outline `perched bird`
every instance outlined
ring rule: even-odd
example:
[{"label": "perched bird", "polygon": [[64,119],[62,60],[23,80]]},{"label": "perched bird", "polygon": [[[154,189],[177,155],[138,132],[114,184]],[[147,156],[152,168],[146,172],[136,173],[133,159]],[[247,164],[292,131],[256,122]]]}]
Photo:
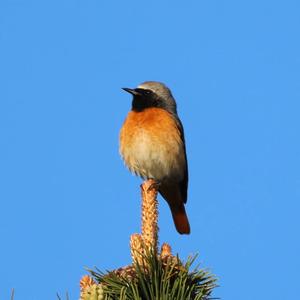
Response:
[{"label": "perched bird", "polygon": [[163,83],[152,81],[148,81],[141,84],[136,89],[126,88],[122,89],[133,95],[132,107],[120,131],[120,153],[130,171],[138,175],[144,179],[154,179],[159,185],[159,192],[169,205],[177,231],[181,234],[190,234],[190,228],[184,205],[187,201],[188,171],[183,126],[177,114],[176,102],[170,91]]}]

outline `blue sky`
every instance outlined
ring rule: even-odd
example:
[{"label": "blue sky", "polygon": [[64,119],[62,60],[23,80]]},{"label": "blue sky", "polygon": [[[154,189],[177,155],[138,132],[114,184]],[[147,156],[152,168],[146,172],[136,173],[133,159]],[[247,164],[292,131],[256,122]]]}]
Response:
[{"label": "blue sky", "polygon": [[189,196],[187,209],[192,229],[191,236],[179,236],[175,230],[166,203],[160,198],[160,242],[170,242],[174,251],[184,258],[193,253],[199,253],[198,262],[212,270],[219,278],[220,287],[215,290],[214,296],[232,300],[275,299],[295,299],[299,293],[300,243],[299,239],[300,179],[300,39],[300,5],[298,1],[166,1],[41,1],[1,0],[0,5],[0,235],[1,240],[0,263],[0,299],[9,299],[11,288],[15,288],[15,300],[55,299],[56,291],[62,295],[68,290],[71,299],[78,299],[78,281],[85,272],[84,267],[97,267],[103,270],[116,268],[130,263],[129,235],[140,230],[140,180],[128,172],[118,154],[118,138],[119,130],[131,104],[130,96],[122,91],[120,87],[133,87],[146,80],[163,81],[170,87],[177,101],[179,113],[185,128],[190,175]]}]

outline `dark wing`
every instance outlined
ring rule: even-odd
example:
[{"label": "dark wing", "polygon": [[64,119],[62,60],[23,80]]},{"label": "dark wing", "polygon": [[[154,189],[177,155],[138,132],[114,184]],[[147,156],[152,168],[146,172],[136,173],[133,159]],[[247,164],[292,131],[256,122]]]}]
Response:
[{"label": "dark wing", "polygon": [[179,118],[177,117],[176,116],[177,125],[181,135],[182,143],[183,141],[185,159],[186,165],[184,173],[184,177],[182,181],[178,184],[180,184],[180,191],[185,204],[187,202],[187,198],[188,182],[188,165],[186,151],[185,139],[183,126]]}]

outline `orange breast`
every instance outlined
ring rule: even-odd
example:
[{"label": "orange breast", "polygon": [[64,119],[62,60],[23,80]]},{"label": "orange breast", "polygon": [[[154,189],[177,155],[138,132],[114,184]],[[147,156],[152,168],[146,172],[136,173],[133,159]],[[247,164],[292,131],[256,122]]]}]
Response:
[{"label": "orange breast", "polygon": [[165,110],[157,108],[150,108],[140,112],[130,111],[120,132],[120,152],[126,164],[132,172],[134,172],[145,178],[153,178],[159,180],[172,177],[179,179],[183,177],[186,166],[183,141],[175,118]]}]

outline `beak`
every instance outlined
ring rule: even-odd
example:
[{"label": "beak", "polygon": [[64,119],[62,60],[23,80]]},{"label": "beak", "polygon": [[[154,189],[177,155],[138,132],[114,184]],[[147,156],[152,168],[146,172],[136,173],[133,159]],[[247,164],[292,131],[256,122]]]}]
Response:
[{"label": "beak", "polygon": [[122,88],[123,90],[133,95],[137,95],[138,93],[135,89],[127,88]]}]

